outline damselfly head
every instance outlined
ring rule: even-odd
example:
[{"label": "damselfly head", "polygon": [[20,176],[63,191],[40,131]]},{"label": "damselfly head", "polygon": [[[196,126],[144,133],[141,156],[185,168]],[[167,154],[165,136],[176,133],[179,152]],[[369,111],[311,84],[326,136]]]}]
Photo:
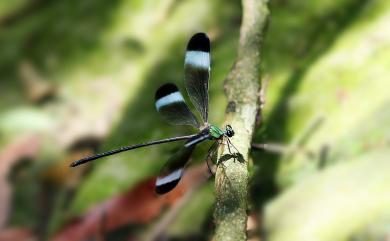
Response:
[{"label": "damselfly head", "polygon": [[228,125],[226,126],[225,135],[228,137],[233,137],[234,135],[234,131],[230,125]]}]

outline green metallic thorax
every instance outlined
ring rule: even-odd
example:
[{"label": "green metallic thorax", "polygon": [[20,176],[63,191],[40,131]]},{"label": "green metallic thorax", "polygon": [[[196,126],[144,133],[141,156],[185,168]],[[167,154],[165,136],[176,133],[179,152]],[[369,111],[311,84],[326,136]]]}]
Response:
[{"label": "green metallic thorax", "polygon": [[224,134],[224,132],[219,128],[213,125],[210,125],[209,130],[209,132],[213,139],[220,139]]}]

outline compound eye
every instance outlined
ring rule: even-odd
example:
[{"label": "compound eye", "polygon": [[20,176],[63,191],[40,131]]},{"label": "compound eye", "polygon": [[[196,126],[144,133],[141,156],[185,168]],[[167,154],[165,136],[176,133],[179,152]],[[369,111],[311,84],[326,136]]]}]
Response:
[{"label": "compound eye", "polygon": [[228,137],[232,137],[234,134],[234,132],[231,126],[229,125],[227,125],[226,128],[226,134]]}]

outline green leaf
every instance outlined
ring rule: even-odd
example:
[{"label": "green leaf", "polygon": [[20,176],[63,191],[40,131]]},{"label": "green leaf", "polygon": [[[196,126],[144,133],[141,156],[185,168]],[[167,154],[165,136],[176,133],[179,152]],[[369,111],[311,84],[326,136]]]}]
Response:
[{"label": "green leaf", "polygon": [[[387,123],[390,117],[386,107],[390,100],[388,92],[390,84],[386,77],[390,75],[390,63],[388,59],[390,52],[389,44],[390,40],[390,32],[383,30],[390,20],[390,6],[388,2],[374,1],[364,8],[358,18],[343,32],[337,38],[327,52],[320,56],[301,77],[301,83],[293,95],[286,102],[288,114],[286,132],[290,142],[297,145],[306,150],[314,153],[314,157],[305,155],[301,153],[287,153],[282,161],[277,174],[279,185],[285,187],[300,180],[316,171],[323,164],[318,163],[324,150],[328,164],[334,162],[343,157],[358,155],[364,153],[361,148],[383,142],[387,138],[389,131]],[[302,135],[315,118],[322,118],[320,125],[309,133],[307,140],[302,141]],[[371,44],[373,39],[377,39],[375,44]]]},{"label": "green leaf", "polygon": [[306,178],[286,191],[267,206],[265,218],[268,240],[273,241],[308,240],[327,241],[348,240],[355,233],[360,231],[373,222],[390,215],[390,193],[388,189],[390,182],[390,149],[384,149],[365,154],[352,160],[347,160]]}]

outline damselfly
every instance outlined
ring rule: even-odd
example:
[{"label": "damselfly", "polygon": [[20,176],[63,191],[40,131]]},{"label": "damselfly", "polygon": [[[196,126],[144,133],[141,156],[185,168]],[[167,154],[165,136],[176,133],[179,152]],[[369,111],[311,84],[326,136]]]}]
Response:
[{"label": "damselfly", "polygon": [[87,157],[76,161],[71,164],[71,168],[99,158],[142,147],[171,142],[186,140],[184,146],[167,161],[156,180],[156,185],[155,190],[157,194],[163,194],[172,190],[178,183],[182,177],[185,166],[189,159],[192,152],[197,144],[207,140],[214,141],[209,151],[206,161],[210,159],[217,149],[219,145],[227,142],[231,145],[229,138],[233,136],[234,132],[231,126],[227,125],[224,130],[208,123],[208,95],[210,71],[210,41],[208,37],[205,33],[196,33],[190,40],[187,46],[184,68],[185,70],[185,86],[188,94],[193,104],[202,118],[200,123],[186,103],[181,93],[176,85],[171,83],[164,84],[156,91],[155,98],[155,106],[165,120],[172,124],[179,125],[189,125],[193,126],[199,130],[197,134],[175,137],[122,147],[117,149]]}]

